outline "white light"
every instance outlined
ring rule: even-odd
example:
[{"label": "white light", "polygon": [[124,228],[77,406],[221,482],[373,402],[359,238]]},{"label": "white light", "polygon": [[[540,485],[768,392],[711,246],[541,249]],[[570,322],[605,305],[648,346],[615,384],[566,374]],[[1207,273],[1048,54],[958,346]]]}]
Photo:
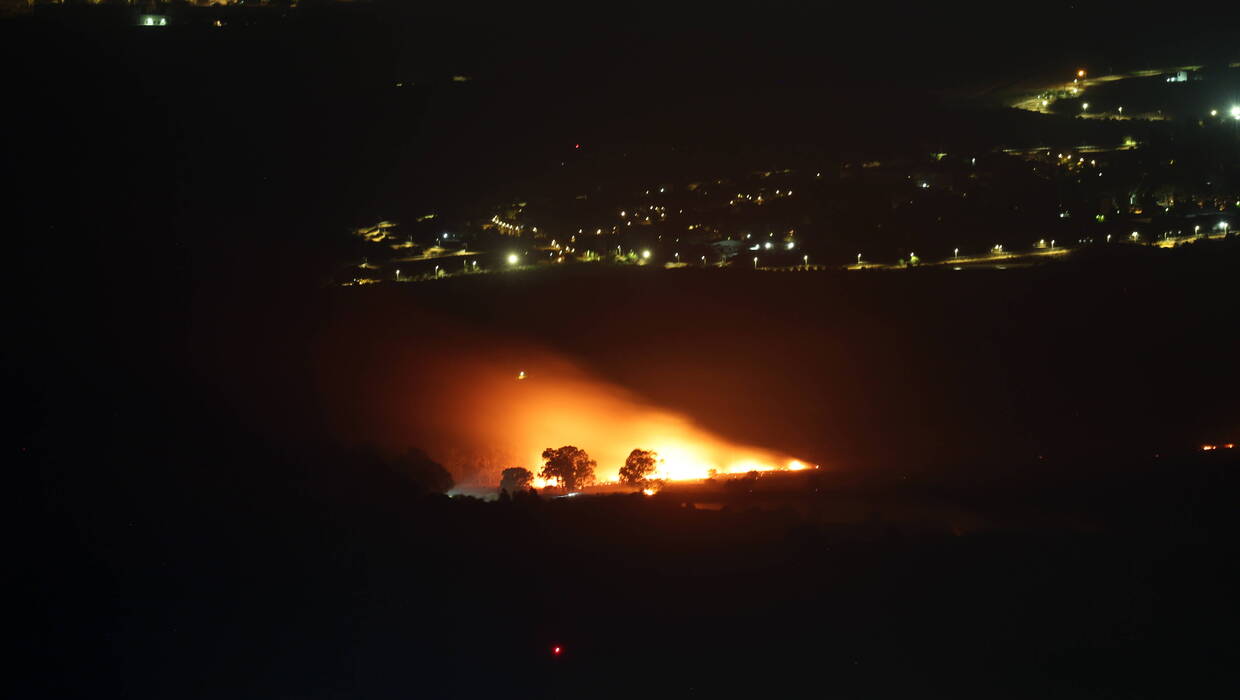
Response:
[{"label": "white light", "polygon": [[768,242],[765,243],[764,246],[766,249],[770,249],[772,247],[772,243],[768,241]]},{"label": "white light", "polygon": [[1087,103],[1083,103],[1082,106],[1082,110],[1088,110],[1089,106],[1089,104]]},{"label": "white light", "polygon": [[795,245],[795,243],[791,241],[789,241],[786,246],[789,250],[793,249]]},{"label": "white light", "polygon": [[648,250],[643,250],[642,255],[643,259],[649,259],[651,256],[651,252],[647,249]]},{"label": "white light", "polygon": [[1240,121],[1240,106],[1233,106],[1230,111],[1231,116],[1236,119]]},{"label": "white light", "polygon": [[1224,221],[1220,221],[1218,225],[1218,229],[1224,230],[1228,229],[1229,225],[1228,222]]},{"label": "white light", "polygon": [[507,257],[507,261],[510,265],[514,265],[518,263],[519,259],[518,255],[514,253],[510,253]]}]

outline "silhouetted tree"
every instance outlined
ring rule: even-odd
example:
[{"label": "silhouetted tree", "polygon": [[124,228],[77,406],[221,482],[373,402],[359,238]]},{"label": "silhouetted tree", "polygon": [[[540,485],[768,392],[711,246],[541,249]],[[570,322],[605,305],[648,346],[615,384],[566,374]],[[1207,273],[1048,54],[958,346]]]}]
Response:
[{"label": "silhouetted tree", "polygon": [[649,476],[654,473],[658,459],[657,453],[648,450],[634,449],[628,456],[619,471],[619,479],[620,483],[628,486],[643,487],[648,483]]},{"label": "silhouetted tree", "polygon": [[596,464],[585,451],[574,446],[565,446],[558,448],[548,448],[541,454],[545,462],[540,474],[542,478],[549,480],[557,480],[565,489],[572,490],[593,483],[595,479],[594,470]]},{"label": "silhouetted tree", "polygon": [[530,488],[534,475],[527,469],[519,467],[505,468],[501,474],[500,491],[513,495]]},{"label": "silhouetted tree", "polygon": [[450,473],[441,465],[431,459],[426,453],[419,449],[413,448],[391,461],[391,465],[394,471],[410,479],[420,488],[433,493],[443,493],[451,489],[454,485],[454,481]]},{"label": "silhouetted tree", "polygon": [[513,503],[538,504],[541,500],[537,491],[532,486],[527,489],[513,494],[512,499]]}]

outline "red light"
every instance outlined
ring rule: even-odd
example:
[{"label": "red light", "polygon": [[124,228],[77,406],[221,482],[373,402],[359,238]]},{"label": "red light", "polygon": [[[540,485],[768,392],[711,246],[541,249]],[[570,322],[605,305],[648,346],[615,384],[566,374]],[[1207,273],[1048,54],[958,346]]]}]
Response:
[{"label": "red light", "polygon": [[563,649],[559,646],[554,646],[552,650],[554,655],[560,655]]},{"label": "red light", "polygon": [[576,149],[580,149],[580,144],[578,143],[579,144],[575,144],[574,148]]}]

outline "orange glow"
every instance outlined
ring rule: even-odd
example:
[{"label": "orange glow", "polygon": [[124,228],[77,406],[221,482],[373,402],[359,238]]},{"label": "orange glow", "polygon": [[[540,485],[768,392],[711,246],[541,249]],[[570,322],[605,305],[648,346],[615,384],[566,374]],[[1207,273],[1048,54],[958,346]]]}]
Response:
[{"label": "orange glow", "polygon": [[1205,451],[1212,451],[1218,448],[1217,447],[1216,445],[1212,445],[1208,444],[1202,446],[1202,450]]},{"label": "orange glow", "polygon": [[1079,69],[1077,72],[1077,77],[1080,78],[1084,78],[1087,72],[1083,69]]},{"label": "orange glow", "polygon": [[674,481],[767,471],[810,469],[814,462],[717,434],[687,416],[652,404],[615,384],[605,381],[542,347],[454,329],[439,320],[434,321],[440,332],[432,340],[421,334],[404,342],[368,346],[361,356],[357,345],[341,343],[323,358],[324,391],[342,399],[332,405],[333,422],[348,441],[381,446],[394,454],[416,445],[448,469],[459,485],[495,486],[503,468],[522,467],[535,474],[531,485],[538,489],[554,485],[538,476],[543,466],[542,451],[571,444],[585,450],[596,463],[595,476],[598,483],[614,482],[630,451],[637,449],[656,451],[659,461],[651,479]]},{"label": "orange glow", "polygon": [[1232,443],[1227,443],[1222,446],[1226,449],[1232,449],[1234,448],[1234,444]]}]

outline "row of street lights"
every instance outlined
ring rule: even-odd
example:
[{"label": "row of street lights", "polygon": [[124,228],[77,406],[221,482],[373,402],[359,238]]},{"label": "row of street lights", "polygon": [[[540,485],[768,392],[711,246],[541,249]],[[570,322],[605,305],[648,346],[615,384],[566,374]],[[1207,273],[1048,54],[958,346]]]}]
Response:
[{"label": "row of street lights", "polygon": [[[510,266],[516,266],[520,261],[520,256],[516,253],[509,253],[505,259]],[[1226,234],[1231,229],[1228,221],[1220,221],[1217,225],[1218,229]],[[996,244],[991,250],[993,254],[1001,254],[1005,251],[1001,244]],[[652,256],[650,249],[644,249],[641,254],[642,259],[649,260]],[[864,264],[863,254],[859,252],[856,257],[856,263],[859,267]],[[1133,231],[1129,236],[1133,241],[1141,239],[1138,231]],[[807,253],[802,256],[803,266],[808,267],[809,263],[809,257]],[[953,259],[959,259],[960,249],[956,246],[953,250]],[[755,255],[752,260],[754,269],[758,269],[759,257]],[[402,278],[399,267],[395,272],[395,277],[398,282]],[[1048,246],[1052,250],[1056,249],[1056,242],[1053,238]],[[1200,234],[1201,225],[1195,225],[1193,234]],[[674,257],[678,264],[680,260],[680,252],[675,252]],[[435,274],[438,278],[440,272],[440,266],[435,265]],[[468,271],[471,261],[464,261],[465,270]],[[706,255],[700,257],[701,264],[706,264]],[[478,267],[477,261],[472,261],[475,271]],[[1109,233],[1105,239],[1109,243],[1112,237]],[[1041,241],[1041,245],[1045,245],[1045,241]],[[912,259],[917,259],[914,253]],[[621,248],[617,248],[618,253]]]}]

